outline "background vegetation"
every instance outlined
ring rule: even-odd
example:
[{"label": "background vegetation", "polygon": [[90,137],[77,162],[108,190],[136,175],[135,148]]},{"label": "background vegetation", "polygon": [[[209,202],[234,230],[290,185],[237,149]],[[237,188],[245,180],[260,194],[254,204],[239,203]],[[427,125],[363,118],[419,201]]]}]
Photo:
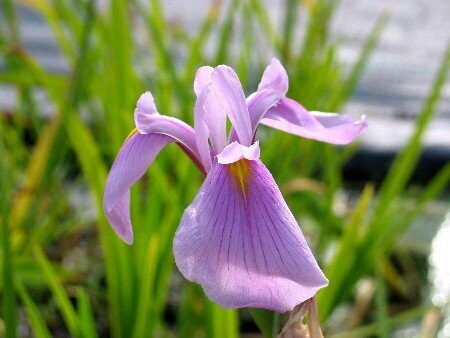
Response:
[{"label": "background vegetation", "polygon": [[[243,332],[257,329],[246,310],[225,310],[207,300],[200,287],[184,280],[176,270],[172,252],[172,239],[183,211],[193,198],[203,178],[176,146],[170,146],[161,153],[144,178],[132,190],[132,215],[136,239],[133,247],[123,244],[109,227],[102,211],[102,194],[107,172],[122,143],[133,127],[132,113],[138,96],[147,89],[153,92],[159,111],[192,123],[194,98],[192,83],[197,68],[202,65],[228,64],[236,69],[248,94],[255,90],[263,69],[272,56],[277,56],[286,67],[290,81],[289,95],[313,110],[339,112],[351,95],[387,20],[386,16],[380,17],[369,36],[358,61],[350,71],[345,71],[337,56],[338,44],[331,42],[328,29],[337,2],[329,0],[305,1],[285,0],[283,27],[274,27],[269,9],[259,0],[213,1],[198,30],[192,34],[167,20],[160,2],[152,0],[144,6],[141,1],[112,0],[100,6],[93,0],[23,0],[18,3],[43,14],[70,69],[68,75],[47,72],[23,46],[17,18],[17,4],[4,0],[0,40],[1,59],[0,83],[17,88],[18,96],[14,110],[0,113],[0,188],[1,254],[0,258],[1,336],[146,337],[153,336],[202,337],[237,337]],[[351,198],[343,197],[342,167],[358,148],[358,143],[343,149],[262,128],[259,135],[263,142],[262,158],[279,184],[294,214],[298,217],[319,261],[331,283],[318,294],[320,315],[326,335],[348,337],[389,336],[393,329],[435,310],[422,298],[427,275],[415,252],[403,249],[398,240],[431,200],[440,196],[450,178],[450,165],[446,166],[422,188],[410,189],[408,183],[420,155],[423,134],[434,114],[450,63],[448,51],[418,118],[414,134],[396,158],[384,182],[376,187],[368,181]],[[283,322],[282,316],[262,312],[255,314],[265,335],[270,337]],[[304,37],[300,42],[296,33],[300,11],[308,14]],[[43,91],[52,113],[45,117],[36,98],[36,90]],[[283,161],[279,160],[279,149],[284,149]]]}]

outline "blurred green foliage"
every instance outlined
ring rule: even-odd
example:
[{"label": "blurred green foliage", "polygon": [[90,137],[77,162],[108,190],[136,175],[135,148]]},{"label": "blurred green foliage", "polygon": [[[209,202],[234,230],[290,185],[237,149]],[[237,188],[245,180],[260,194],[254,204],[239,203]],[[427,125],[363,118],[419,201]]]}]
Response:
[{"label": "blurred green foliage", "polygon": [[[107,172],[123,141],[133,127],[132,113],[137,99],[144,90],[152,91],[160,112],[192,122],[194,98],[192,84],[197,67],[204,65],[229,64],[237,71],[248,94],[255,90],[263,68],[276,55],[286,67],[290,81],[289,96],[313,110],[339,111],[351,95],[387,20],[384,14],[377,21],[353,69],[346,73],[337,56],[339,45],[330,41],[329,27],[337,2],[329,0],[285,1],[283,27],[275,27],[268,8],[259,0],[212,2],[197,31],[191,34],[166,19],[161,1],[151,0],[144,6],[141,1],[111,0],[101,5],[85,0],[22,0],[17,4],[3,0],[5,21],[0,32],[0,50],[4,65],[0,72],[0,84],[16,87],[18,96],[14,111],[0,114],[0,193],[1,223],[0,290],[2,302],[0,313],[7,337],[16,337],[19,310],[24,309],[31,336],[44,337],[59,334],[81,337],[111,336],[120,337],[178,336],[237,337],[247,312],[223,309],[209,301],[198,286],[184,281],[174,269],[172,239],[182,213],[197,191],[203,177],[174,145],[162,152],[145,177],[133,188],[131,208],[136,240],[133,246],[123,244],[110,229],[102,211],[102,194]],[[448,165],[421,190],[413,196],[407,192],[407,184],[420,154],[423,134],[434,113],[450,62],[449,51],[417,121],[415,132],[408,144],[398,155],[386,179],[377,191],[369,182],[346,213],[337,213],[335,206],[343,189],[342,167],[359,145],[343,149],[263,129],[260,136],[267,139],[262,149],[262,158],[280,185],[294,214],[306,222],[305,231],[330,282],[319,294],[319,307],[326,334],[341,331],[344,337],[388,336],[393,327],[422,316],[428,309],[420,300],[408,298],[409,285],[390,259],[396,253],[396,242],[431,199],[438,197],[450,179],[450,169]],[[16,14],[17,6],[26,6],[40,13],[46,20],[70,69],[70,74],[49,74],[23,47]],[[364,280],[374,280],[378,287],[372,308],[375,315],[362,314],[361,320],[349,326],[333,327],[328,319],[343,303],[351,306],[357,302],[357,284]],[[271,336],[282,322],[282,318],[263,311],[251,311],[266,336]],[[37,88],[44,92],[53,111],[50,117],[44,118],[34,94]],[[389,293],[394,293],[404,301],[406,312],[394,314],[389,307]],[[306,12],[308,20],[303,41],[296,38],[300,11]],[[95,210],[95,217],[86,217],[84,208]],[[278,157],[279,148],[285,149],[283,162]],[[143,33],[137,42],[135,30]]]}]

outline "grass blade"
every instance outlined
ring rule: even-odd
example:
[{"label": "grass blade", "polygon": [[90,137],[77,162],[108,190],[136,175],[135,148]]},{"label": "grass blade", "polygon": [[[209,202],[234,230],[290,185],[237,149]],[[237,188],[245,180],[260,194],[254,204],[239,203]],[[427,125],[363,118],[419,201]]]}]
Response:
[{"label": "grass blade", "polygon": [[410,139],[407,145],[397,157],[392,165],[380,191],[377,211],[379,212],[386,209],[387,206],[405,185],[408,181],[418,160],[422,147],[422,138],[427,126],[437,111],[436,107],[440,97],[441,91],[447,77],[450,67],[450,43],[446,51],[441,68],[438,73],[429,96],[425,103],[423,108],[416,123],[416,128],[414,133]]},{"label": "grass blade", "polygon": [[349,222],[346,226],[344,232],[339,240],[338,248],[331,261],[327,266],[325,270],[325,274],[332,283],[326,288],[320,291],[318,295],[319,309],[321,319],[325,320],[332,311],[332,310],[341,299],[339,298],[344,294],[343,289],[349,287],[345,283],[346,279],[357,259],[358,241],[362,234],[362,225],[363,219],[368,211],[374,194],[374,187],[368,184],[363,191],[357,205]]},{"label": "grass blade", "polygon": [[[416,123],[416,129],[405,148],[398,154],[380,190],[376,205],[364,236],[358,243],[358,261],[353,263],[351,269],[352,273],[345,276],[344,280],[339,283],[342,291],[341,297],[347,296],[351,286],[355,284],[364,274],[375,269],[378,259],[382,253],[387,252],[395,241],[392,233],[394,224],[392,220],[395,211],[394,207],[397,205],[394,202],[406,185],[414,169],[419,157],[421,149],[423,135],[426,127],[436,112],[436,106],[443,86],[450,67],[450,45],[449,45],[442,64],[428,98]],[[329,315],[331,308],[327,308],[326,311],[321,309],[324,320]],[[434,191],[439,190],[433,185]],[[439,179],[446,178],[440,175]],[[388,223],[390,227],[386,227]]]},{"label": "grass blade", "polygon": [[78,302],[78,311],[80,322],[79,324],[80,328],[80,332],[82,337],[96,338],[98,335],[95,328],[95,321],[90,303],[88,294],[84,288],[80,288],[78,291],[77,304]]},{"label": "grass blade", "polygon": [[208,301],[209,307],[209,313],[210,317],[209,319],[211,330],[209,337],[215,337],[239,338],[238,314],[238,310],[234,309],[225,309],[213,303]]},{"label": "grass blade", "polygon": [[[390,327],[394,328],[406,323],[410,322],[419,318],[434,308],[435,307],[429,306],[421,306],[405,311],[399,314],[392,316],[387,319],[387,323]],[[329,335],[328,338],[363,338],[368,337],[377,336],[378,330],[378,323],[373,323],[348,331],[336,334]]]},{"label": "grass blade", "polygon": [[79,318],[72,305],[70,299],[56,273],[52,267],[51,264],[40,246],[36,244],[33,248],[33,252],[40,267],[51,291],[60,310],[65,323],[69,331],[72,336],[79,336]]},{"label": "grass blade", "polygon": [[279,330],[279,321],[277,317],[280,314],[277,314],[272,311],[263,309],[255,308],[249,308],[248,310],[264,337],[265,338],[271,338],[276,336]]},{"label": "grass blade", "polygon": [[0,120],[0,154],[2,154],[0,157],[0,216],[2,257],[2,282],[4,286],[3,293],[3,311],[6,338],[12,338],[16,337],[17,319],[17,307],[14,289],[14,276],[15,272],[14,265],[14,257],[12,252],[10,238],[11,240],[9,221],[11,187],[9,179],[10,177],[10,170],[6,162],[8,155],[4,146],[3,131],[3,121]]},{"label": "grass blade", "polygon": [[422,140],[427,126],[437,111],[436,107],[440,97],[441,90],[444,84],[450,68],[450,46],[449,44],[443,62],[429,96],[416,123],[416,128],[407,145],[395,159],[381,188],[374,213],[374,217],[372,221],[372,225],[366,239],[368,242],[372,243],[371,250],[366,250],[365,255],[371,259],[375,256],[375,246],[373,241],[378,244],[386,229],[384,226],[386,219],[392,210],[392,202],[404,188],[411,176],[419,158],[422,147]]},{"label": "grass blade", "polygon": [[35,337],[44,338],[51,338],[52,336],[42,316],[40,311],[26,290],[21,281],[17,281],[16,287],[24,305],[25,311],[26,311],[31,328]]},{"label": "grass blade", "polygon": [[377,278],[377,285],[375,297],[376,305],[376,311],[378,327],[378,337],[382,338],[386,338],[390,337],[390,328],[388,318],[389,318],[388,307],[387,291],[385,282],[382,275],[381,270],[376,272]]}]

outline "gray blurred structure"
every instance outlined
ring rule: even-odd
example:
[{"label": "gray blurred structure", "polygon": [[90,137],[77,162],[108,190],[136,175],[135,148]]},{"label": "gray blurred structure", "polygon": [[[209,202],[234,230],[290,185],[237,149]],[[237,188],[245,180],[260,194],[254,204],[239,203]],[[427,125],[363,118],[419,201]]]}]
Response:
[{"label": "gray blurred structure", "polygon": [[[336,14],[333,31],[337,37],[345,37],[345,42],[340,50],[342,59],[350,64],[355,62],[364,40],[380,14],[386,10],[391,14],[391,18],[352,98],[344,110],[351,114],[365,113],[368,117],[369,127],[363,136],[363,150],[356,155],[346,167],[344,173],[348,179],[369,179],[380,182],[387,172],[389,165],[400,148],[405,145],[415,126],[415,119],[431,88],[436,74],[442,62],[447,46],[450,42],[450,1],[444,0],[399,0],[395,1],[383,0],[374,1],[368,0],[343,0]],[[420,182],[427,182],[450,158],[450,78],[448,78],[443,90],[436,118],[432,121],[424,137],[424,150],[413,179]]]},{"label": "gray blurred structure", "polygon": [[[425,99],[444,56],[447,45],[450,41],[450,1],[444,0],[400,0],[396,1],[382,0],[377,1],[365,0],[343,0],[335,17],[333,33],[347,39],[341,49],[342,59],[350,63],[355,62],[359,51],[376,19],[384,9],[392,16],[388,24],[353,97],[347,108],[351,113],[366,112],[370,122],[374,122],[363,139],[372,146],[384,149],[397,149],[401,146],[413,127],[413,120]],[[426,145],[431,146],[441,146],[450,149],[450,81],[448,80],[444,89],[437,119],[432,125],[426,137]]]},{"label": "gray blurred structure", "polygon": [[[389,160],[405,143],[414,128],[414,119],[426,97],[442,59],[447,45],[450,41],[450,0],[394,0],[342,0],[334,17],[332,28],[332,36],[337,41],[342,41],[339,55],[343,63],[350,67],[357,59],[365,40],[379,15],[385,10],[391,14],[391,18],[354,94],[343,111],[355,116],[366,114],[370,126],[362,138],[364,152],[357,157],[353,163],[370,160],[386,167]],[[61,56],[50,30],[39,15],[23,7],[19,9],[23,41],[26,47],[41,63],[49,71],[63,73],[68,71],[68,65]],[[436,159],[438,167],[450,159],[450,81],[447,81],[439,108],[438,116],[432,123],[425,137],[425,147],[430,150],[431,162]],[[197,2],[196,6],[188,5],[185,1],[163,1],[168,16],[190,31],[197,28],[204,13],[208,9],[209,1]],[[0,85],[0,108],[13,108],[15,99],[15,91],[11,88]],[[283,16],[282,0],[270,1],[271,11],[275,22]],[[359,170],[350,170],[350,176],[354,174]]]}]

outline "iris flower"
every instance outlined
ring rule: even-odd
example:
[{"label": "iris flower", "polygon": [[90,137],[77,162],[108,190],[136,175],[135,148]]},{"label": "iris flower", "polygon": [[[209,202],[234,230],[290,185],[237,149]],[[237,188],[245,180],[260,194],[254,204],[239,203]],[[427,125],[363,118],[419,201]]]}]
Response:
[{"label": "iris flower", "polygon": [[[205,175],[205,179],[193,201],[184,212],[174,239],[174,255],[176,264],[181,272],[188,280],[201,284],[207,296],[213,301],[226,308],[257,307],[284,312],[314,296],[317,290],[327,285],[328,281],[319,267],[296,221],[271,174],[260,159],[260,147],[254,136],[260,123],[299,136],[335,144],[348,144],[366,127],[364,120],[356,121],[346,116],[308,111],[294,100],[285,97],[288,87],[288,76],[279,61],[274,58],[264,72],[257,91],[246,98],[236,73],[229,66],[203,67],[197,71],[194,87],[197,97],[194,114],[194,128],[175,118],[163,115],[158,112],[151,94],[147,92],[140,97],[134,114],[136,129],[125,141],[109,173],[104,194],[104,207],[106,215],[115,232],[128,244],[132,244],[133,236],[129,210],[131,186],[142,176],[158,154],[168,144],[175,141]],[[227,116],[233,125],[227,136],[226,126]]]}]

